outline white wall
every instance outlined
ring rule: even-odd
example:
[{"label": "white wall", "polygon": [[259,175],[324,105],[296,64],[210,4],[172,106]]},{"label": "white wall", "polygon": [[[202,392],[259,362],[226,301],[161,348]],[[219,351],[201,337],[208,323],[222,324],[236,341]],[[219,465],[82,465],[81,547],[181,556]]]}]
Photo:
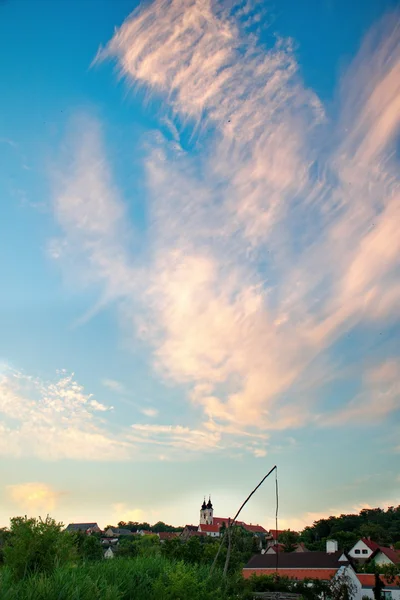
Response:
[{"label": "white wall", "polygon": [[[351,549],[348,554],[353,558],[358,559],[362,558],[365,559],[369,558],[372,554],[373,553],[371,549],[361,540],[359,540]],[[356,551],[358,550],[359,552]]]},{"label": "white wall", "polygon": [[383,552],[379,552],[374,558],[375,563],[380,565],[389,564],[393,564],[393,563]]}]

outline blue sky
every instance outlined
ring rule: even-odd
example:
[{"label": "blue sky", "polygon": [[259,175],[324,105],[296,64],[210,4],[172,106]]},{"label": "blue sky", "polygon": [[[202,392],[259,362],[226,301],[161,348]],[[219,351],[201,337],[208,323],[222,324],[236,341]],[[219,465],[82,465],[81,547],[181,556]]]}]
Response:
[{"label": "blue sky", "polygon": [[[100,525],[124,519],[164,520],[175,524],[196,523],[203,495],[211,492],[217,514],[231,516],[251,488],[275,463],[279,466],[281,526],[300,528],[322,515],[399,502],[400,238],[398,234],[400,195],[398,140],[400,116],[400,31],[396,1],[362,0],[349,4],[338,0],[254,3],[210,3],[206,0],[170,0],[137,5],[129,1],[69,2],[9,0],[0,4],[0,51],[3,88],[0,100],[0,187],[2,215],[0,222],[0,379],[1,525],[16,513],[51,514],[64,521],[97,520]],[[272,526],[275,507],[273,484],[267,482],[242,518]]]}]

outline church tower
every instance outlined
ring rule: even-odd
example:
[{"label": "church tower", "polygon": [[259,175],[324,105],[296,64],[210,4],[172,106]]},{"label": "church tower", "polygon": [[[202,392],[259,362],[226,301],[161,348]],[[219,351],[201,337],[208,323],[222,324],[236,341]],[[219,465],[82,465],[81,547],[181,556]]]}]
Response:
[{"label": "church tower", "polygon": [[213,524],[213,506],[211,500],[210,496],[207,505],[204,497],[203,503],[200,510],[200,524]]}]

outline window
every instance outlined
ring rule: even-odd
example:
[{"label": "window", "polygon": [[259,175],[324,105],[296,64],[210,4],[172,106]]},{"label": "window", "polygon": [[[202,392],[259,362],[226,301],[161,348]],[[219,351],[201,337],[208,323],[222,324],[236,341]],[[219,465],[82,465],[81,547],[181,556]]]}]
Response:
[{"label": "window", "polygon": [[355,554],[360,554],[360,549],[355,549],[354,553],[355,551]]},{"label": "window", "polygon": [[381,594],[382,600],[392,600],[392,592],[390,591],[382,591]]},{"label": "window", "polygon": [[362,552],[362,554],[368,554],[368,550],[367,549],[363,549]]}]

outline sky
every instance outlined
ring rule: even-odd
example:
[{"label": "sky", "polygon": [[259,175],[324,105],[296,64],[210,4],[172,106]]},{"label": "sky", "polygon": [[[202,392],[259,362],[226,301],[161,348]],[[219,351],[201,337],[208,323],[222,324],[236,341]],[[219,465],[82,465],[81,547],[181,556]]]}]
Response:
[{"label": "sky", "polygon": [[[16,515],[50,515],[64,523],[96,521],[102,526],[122,520],[164,521],[176,525],[198,522],[202,498],[211,494],[217,516],[232,516],[253,487],[276,464],[279,470],[279,528],[301,529],[322,516],[400,504],[400,141],[400,6],[392,0],[279,0],[257,1],[159,0],[138,4],[133,1],[3,0],[0,4],[0,205],[0,526]],[[274,527],[275,483],[270,477],[245,508],[241,519]]]}]

